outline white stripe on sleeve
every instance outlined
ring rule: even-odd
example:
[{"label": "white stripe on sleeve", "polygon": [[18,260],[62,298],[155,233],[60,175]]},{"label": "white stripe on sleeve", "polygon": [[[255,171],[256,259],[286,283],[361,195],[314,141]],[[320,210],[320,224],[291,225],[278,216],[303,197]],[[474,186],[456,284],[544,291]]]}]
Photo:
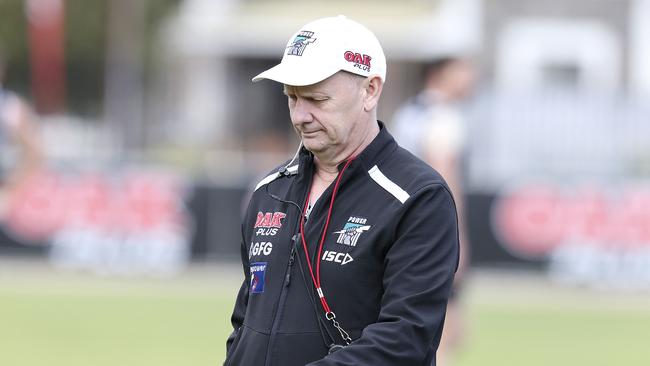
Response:
[{"label": "white stripe on sleeve", "polygon": [[379,169],[375,164],[368,172],[371,178],[379,185],[391,194],[396,198],[403,204],[410,196],[409,194],[395,183],[385,176]]}]

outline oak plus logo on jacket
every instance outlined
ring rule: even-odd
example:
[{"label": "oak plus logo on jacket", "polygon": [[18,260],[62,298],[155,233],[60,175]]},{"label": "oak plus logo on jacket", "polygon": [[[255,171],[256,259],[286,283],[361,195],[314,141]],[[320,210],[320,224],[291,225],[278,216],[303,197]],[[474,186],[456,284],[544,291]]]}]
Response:
[{"label": "oak plus logo on jacket", "polygon": [[370,229],[372,227],[369,225],[364,225],[367,223],[367,219],[365,218],[350,216],[348,221],[345,225],[342,230],[336,231],[333,233],[338,235],[336,243],[354,247],[362,234]]},{"label": "oak plus logo on jacket", "polygon": [[286,218],[286,213],[280,212],[268,212],[264,213],[260,211],[257,215],[256,222],[254,226],[255,231],[255,235],[268,236],[275,236],[282,226],[282,219]]}]

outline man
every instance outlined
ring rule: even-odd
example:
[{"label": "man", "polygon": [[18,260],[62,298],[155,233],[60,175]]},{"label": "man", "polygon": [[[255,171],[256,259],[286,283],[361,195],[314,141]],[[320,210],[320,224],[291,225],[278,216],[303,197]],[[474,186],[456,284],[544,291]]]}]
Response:
[{"label": "man", "polygon": [[7,90],[3,86],[5,67],[2,53],[0,50],[0,222],[2,219],[9,199],[40,167],[42,158],[40,143],[31,118],[32,112],[27,103],[15,94]]},{"label": "man", "polygon": [[450,56],[435,60],[427,65],[423,90],[399,109],[394,118],[395,137],[402,146],[421,158],[444,176],[456,199],[460,220],[460,232],[461,254],[460,267],[456,274],[454,288],[448,305],[446,321],[438,354],[438,364],[446,366],[451,364],[453,354],[462,341],[464,326],[461,304],[458,297],[460,288],[460,283],[466,272],[465,268],[469,260],[469,245],[464,222],[463,207],[462,164],[465,142],[465,126],[461,104],[472,93],[475,81],[474,68],[468,59]]},{"label": "man", "polygon": [[458,260],[457,220],[453,199],[445,182],[434,170],[397,145],[382,123],[377,120],[377,106],[386,76],[386,60],[378,40],[368,29],[350,19],[341,16],[320,19],[307,24],[290,38],[280,64],[258,75],[253,81],[268,79],[284,84],[292,124],[303,143],[295,158],[284,164],[257,185],[243,222],[241,251],[245,277],[232,314],[233,333],[228,339],[225,365],[256,366],[430,365],[435,358],[445,316],[445,309]]}]

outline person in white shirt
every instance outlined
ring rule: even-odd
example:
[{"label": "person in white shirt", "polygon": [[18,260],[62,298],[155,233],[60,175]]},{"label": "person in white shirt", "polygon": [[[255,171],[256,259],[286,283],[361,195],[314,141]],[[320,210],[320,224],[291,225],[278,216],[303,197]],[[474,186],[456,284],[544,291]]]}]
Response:
[{"label": "person in white shirt", "polygon": [[0,52],[0,221],[3,217],[9,198],[31,177],[38,171],[42,163],[42,155],[41,144],[35,124],[32,110],[25,100],[14,93],[4,88],[3,82],[6,69],[3,56]]},{"label": "person in white shirt", "polygon": [[459,346],[462,340],[465,326],[458,292],[469,262],[469,243],[465,228],[462,180],[462,159],[466,143],[466,127],[462,104],[472,92],[475,84],[475,74],[473,64],[467,59],[455,57],[445,57],[436,60],[427,65],[423,89],[397,110],[392,122],[392,127],[395,137],[399,144],[426,162],[444,176],[454,195],[459,213],[459,221],[461,252],[461,259],[448,307],[446,320],[438,353],[438,365],[447,366],[452,363],[452,355]]}]

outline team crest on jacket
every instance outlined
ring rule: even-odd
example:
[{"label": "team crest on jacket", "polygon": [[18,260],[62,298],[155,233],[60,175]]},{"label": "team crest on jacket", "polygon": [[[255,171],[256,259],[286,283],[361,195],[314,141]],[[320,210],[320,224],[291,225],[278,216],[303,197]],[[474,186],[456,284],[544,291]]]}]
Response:
[{"label": "team crest on jacket", "polygon": [[351,216],[348,221],[345,225],[342,230],[336,231],[333,233],[338,235],[336,243],[354,247],[362,234],[370,229],[372,227],[369,225],[365,225],[368,219],[364,218]]},{"label": "team crest on jacket", "polygon": [[265,276],[265,272],[267,267],[267,262],[256,262],[250,264],[250,276],[251,274],[250,291],[252,293],[264,293]]}]

